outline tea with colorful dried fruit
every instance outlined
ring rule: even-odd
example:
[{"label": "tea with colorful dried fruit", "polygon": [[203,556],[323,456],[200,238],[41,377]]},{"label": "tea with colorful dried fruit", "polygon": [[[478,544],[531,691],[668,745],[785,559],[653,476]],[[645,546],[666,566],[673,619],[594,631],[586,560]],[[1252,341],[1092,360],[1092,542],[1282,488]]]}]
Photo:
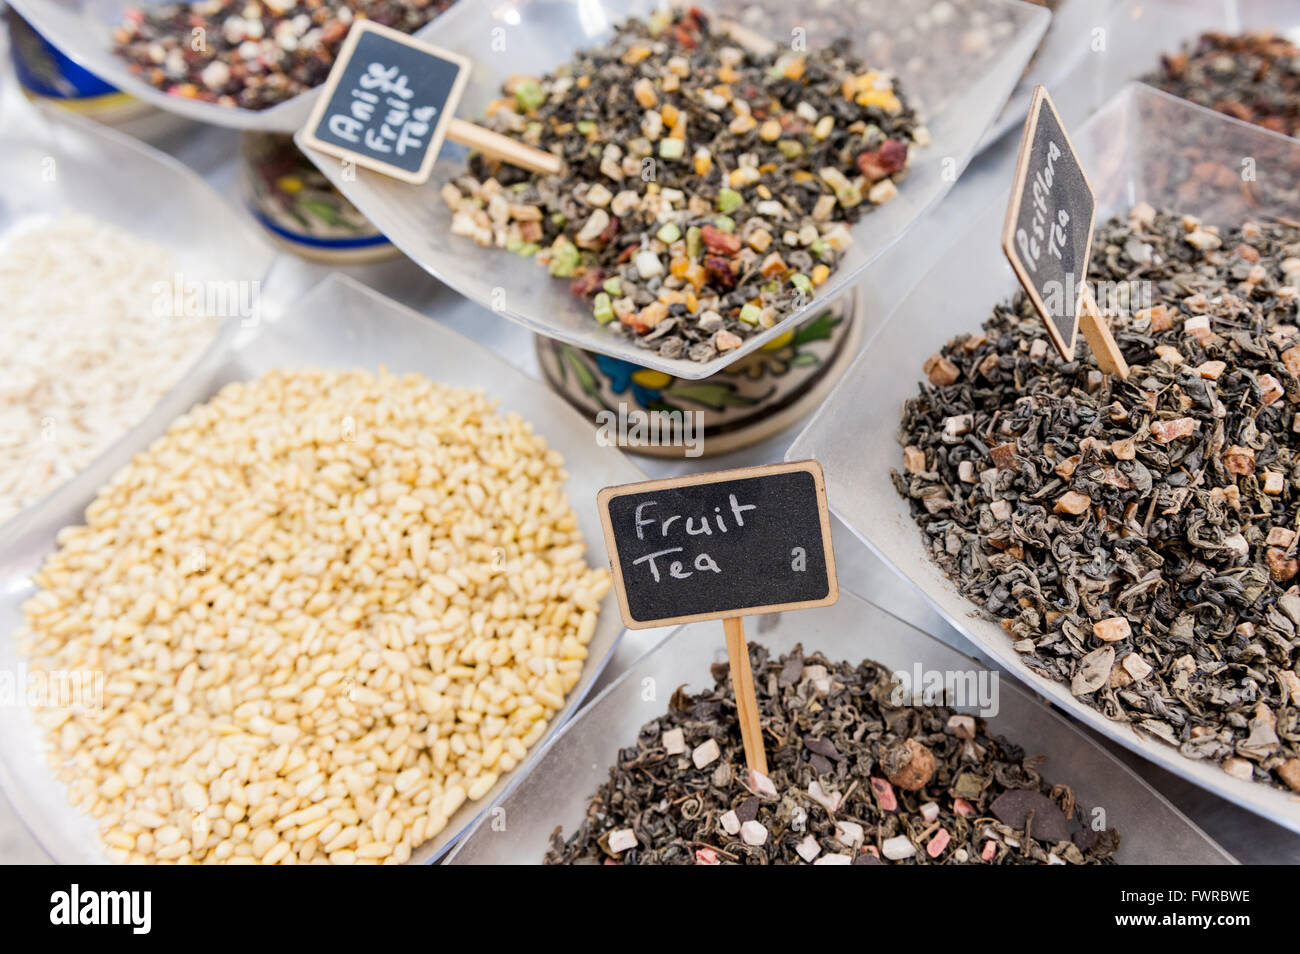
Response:
[{"label": "tea with colorful dried fruit", "polygon": [[443,187],[455,234],[532,258],[592,303],[592,318],[664,357],[706,361],[735,348],[814,296],[852,242],[849,226],[870,209],[894,198],[913,149],[929,140],[893,79],[852,57],[844,40],[806,52],[748,50],[695,9],[624,22],[604,47],[583,51],[545,78],[513,77],[483,124],[565,157],[565,173],[541,177],[477,154],[471,158],[466,175]]}]

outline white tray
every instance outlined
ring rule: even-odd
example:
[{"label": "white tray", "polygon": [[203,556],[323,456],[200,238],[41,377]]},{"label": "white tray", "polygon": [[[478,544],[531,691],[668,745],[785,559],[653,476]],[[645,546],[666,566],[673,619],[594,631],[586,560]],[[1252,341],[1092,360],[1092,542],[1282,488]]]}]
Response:
[{"label": "white tray", "polygon": [[[998,302],[1007,299],[1018,285],[999,247],[1007,199],[1004,192],[945,250],[936,250],[933,267],[885,323],[787,453],[787,459],[818,458],[824,466],[830,507],[871,549],[920,590],[949,623],[991,657],[1077,719],[1168,770],[1292,830],[1300,833],[1300,797],[1263,785],[1231,778],[1216,765],[1187,759],[1174,748],[1140,735],[1126,723],[1113,722],[1073,696],[1068,688],[1029,671],[999,625],[978,612],[928,556],[921,533],[888,476],[903,460],[897,437],[903,402],[917,395],[924,360],[955,335],[978,330]],[[1239,223],[1246,215],[1239,185],[1220,191],[1206,187],[1176,200],[1177,182],[1164,179],[1170,170],[1192,160],[1213,160],[1237,170],[1242,156],[1255,158],[1259,184],[1290,182],[1293,196],[1300,196],[1300,142],[1195,106],[1141,84],[1131,84],[1071,136],[1098,197],[1098,222],[1141,201],[1198,215],[1210,223]],[[1300,198],[1277,208],[1277,213],[1300,219]]]},{"label": "white tray", "polygon": [[[260,328],[220,354],[209,356],[139,429],[38,508],[20,535],[0,548],[0,654],[0,671],[18,672],[22,664],[11,635],[20,623],[19,605],[35,591],[29,577],[52,551],[58,529],[77,522],[99,487],[194,403],[205,400],[230,381],[250,379],[282,367],[375,368],[382,363],[395,373],[417,371],[434,380],[462,387],[480,387],[499,400],[501,409],[520,413],[564,456],[570,477],[566,488],[588,546],[587,562],[597,568],[609,562],[594,501],[600,487],[643,479],[642,474],[617,449],[598,446],[589,425],[558,396],[476,344],[352,280],[335,276],[326,280],[299,300],[283,317]],[[44,849],[59,863],[97,863],[105,860],[94,843],[94,824],[67,804],[65,787],[49,773],[42,750],[43,740],[26,706],[0,706],[0,786]],[[581,678],[548,729],[551,733],[577,709],[623,632],[613,593],[605,599]],[[428,862],[443,853],[486,805],[532,763],[540,750],[536,746],[512,773],[504,774],[486,800],[464,804],[442,832],[412,853],[412,862]]]},{"label": "white tray", "polygon": [[[539,864],[557,825],[570,835],[585,815],[587,801],[607,776],[621,748],[634,744],[641,726],[665,712],[670,694],[681,684],[693,691],[711,687],[710,664],[726,660],[721,623],[707,621],[678,628],[594,699],[548,744],[537,765],[472,828],[446,862],[450,864]],[[991,731],[1024,748],[1027,754],[1048,756],[1041,772],[1050,783],[1070,785],[1084,810],[1104,809],[1106,826],[1118,829],[1122,838],[1116,860],[1136,864],[1232,864],[1233,859],[1152,788],[1090,738],[1007,679],[997,683],[998,714],[987,720]],[[866,657],[910,673],[917,664],[925,671],[966,672],[984,667],[877,607],[845,592],[833,607],[758,617],[751,621],[749,638],[778,655],[801,642],[806,652],[819,651],[831,659],[856,663]],[[654,686],[656,699],[645,700],[647,686]]]},{"label": "white tray", "polygon": [[[40,108],[16,101],[0,131],[0,240],[9,233],[64,214],[83,214],[110,223],[131,234],[169,250],[186,282],[262,282],[276,254],[258,231],[194,172],[174,159],[129,136],[55,106]],[[212,342],[193,359],[196,363],[226,347],[242,320],[237,315],[224,320]],[[0,546],[19,533],[32,506],[0,524]],[[4,356],[0,352],[0,375],[4,375]]]},{"label": "white tray", "polygon": [[[418,264],[468,298],[543,335],[686,379],[705,378],[786,332],[839,294],[948,191],[1021,73],[1050,18],[1045,9],[1009,0],[970,0],[996,9],[1014,26],[994,59],[979,66],[931,47],[928,62],[872,63],[898,72],[905,91],[910,85],[931,90],[940,87],[953,92],[937,112],[922,117],[933,137],[930,147],[917,150],[896,198],[862,217],[853,228],[854,244],[812,301],[736,349],[707,362],[664,358],[614,333],[591,318],[590,303],[571,295],[568,282],[554,279],[537,263],[450,233],[451,214],[438,192],[442,184],[462,173],[466,149],[446,143],[429,182],[418,187],[365,169],[344,168],[340,160],[305,147],[304,151],[334,184],[381,232]],[[457,114],[469,120],[483,113],[510,74],[543,74],[568,59],[575,50],[590,47],[611,36],[613,26],[631,16],[644,16],[661,5],[651,0],[595,0],[578,4],[562,0],[458,4],[437,20],[437,44],[470,57],[476,64]],[[804,28],[809,46],[834,39],[841,31],[817,28],[799,7],[776,0],[752,4],[766,9],[773,25],[764,31],[778,43],[789,44],[792,28]],[[504,37],[505,54],[494,49],[499,37]],[[863,33],[850,38],[861,46]]]},{"label": "white tray", "polygon": [[1300,44],[1300,4],[1293,0],[1120,0],[1105,22],[1109,42],[1106,52],[1092,63],[1089,85],[1098,103],[1108,101],[1127,82],[1159,70],[1162,55],[1177,53],[1185,44],[1194,46],[1201,33],[1211,31],[1234,33],[1269,30],[1281,32],[1293,42]]},{"label": "white tray", "polygon": [[[168,94],[130,72],[126,61],[113,51],[113,30],[123,24],[128,9],[161,6],[167,0],[10,0],[10,4],[50,43],[75,62],[114,87],[156,107],[191,120],[233,128],[288,133],[300,127],[306,120],[316,95],[316,90],[309,90],[269,108],[261,110],[225,106]],[[426,37],[436,25],[436,18],[413,35]]]}]

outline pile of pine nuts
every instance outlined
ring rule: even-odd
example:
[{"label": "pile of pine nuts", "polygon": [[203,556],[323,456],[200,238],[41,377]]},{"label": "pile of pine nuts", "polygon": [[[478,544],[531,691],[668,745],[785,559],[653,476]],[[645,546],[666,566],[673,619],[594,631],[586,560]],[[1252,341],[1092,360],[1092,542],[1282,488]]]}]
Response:
[{"label": "pile of pine nuts", "polygon": [[482,798],[542,735],[581,673],[610,576],[587,567],[577,519],[565,496],[563,461],[518,415],[497,413],[483,393],[438,385],[419,376],[306,370],[273,372],[249,383],[234,383],[184,416],[108,484],[85,512],[86,525],[67,528],[39,573],[18,640],[33,672],[103,672],[100,705],[35,711],[49,734],[51,767],[67,785],[70,802],[95,819],[109,857],[121,861],[333,863],[406,861],[414,848],[440,832],[464,801]]}]

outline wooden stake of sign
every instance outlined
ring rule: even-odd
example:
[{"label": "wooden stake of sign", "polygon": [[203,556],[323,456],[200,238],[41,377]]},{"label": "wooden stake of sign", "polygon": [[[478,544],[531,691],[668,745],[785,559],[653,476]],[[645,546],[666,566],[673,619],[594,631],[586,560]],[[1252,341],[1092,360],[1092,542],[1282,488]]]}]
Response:
[{"label": "wooden stake of sign", "polygon": [[744,629],[743,617],[734,617],[723,620],[733,690],[736,696],[738,720],[740,725],[747,766],[764,775],[768,775],[768,770],[756,695]]},{"label": "wooden stake of sign", "polygon": [[542,174],[557,175],[563,167],[559,157],[453,116],[473,66],[468,59],[365,18],[353,23],[300,137],[303,145],[412,184],[427,182],[444,138],[466,145],[488,156]]},{"label": "wooden stake of sign", "polygon": [[776,43],[759,33],[733,20],[726,18],[715,19],[713,26],[720,32],[724,33],[747,50],[759,56],[768,57],[774,56],[778,48]]},{"label": "wooden stake of sign", "polygon": [[558,155],[525,145],[514,139],[461,119],[452,118],[447,127],[446,138],[475,150],[487,156],[535,173],[546,175],[558,175],[562,169],[562,161]]},{"label": "wooden stake of sign", "polygon": [[1100,369],[1105,373],[1117,376],[1123,381],[1129,377],[1129,367],[1113,336],[1106,320],[1098,307],[1090,290],[1085,287],[1081,303],[1080,328],[1091,349]]},{"label": "wooden stake of sign", "polygon": [[622,618],[630,629],[715,619],[722,619],[746,762],[751,770],[767,775],[767,764],[743,621],[743,616],[830,605],[839,598],[823,476],[817,461],[803,461],[608,487],[599,492],[598,503]]}]

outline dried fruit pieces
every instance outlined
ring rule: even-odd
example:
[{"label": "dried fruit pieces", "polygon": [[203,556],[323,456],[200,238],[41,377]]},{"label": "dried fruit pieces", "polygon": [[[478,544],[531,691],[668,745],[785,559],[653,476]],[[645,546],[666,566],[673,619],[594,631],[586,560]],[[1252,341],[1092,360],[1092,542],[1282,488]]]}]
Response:
[{"label": "dried fruit pieces", "polygon": [[[593,315],[610,329],[664,356],[706,361],[734,348],[811,299],[851,244],[849,226],[870,209],[893,198],[914,149],[929,140],[892,78],[852,57],[843,41],[803,53],[746,49],[695,9],[622,23],[606,46],[581,52],[546,77],[512,77],[488,111],[485,125],[564,156],[567,171],[556,177],[533,175],[482,156],[472,156],[466,173],[444,189],[454,234],[535,259],[555,276],[571,279],[572,293],[592,301]],[[609,304],[595,299],[610,278],[621,285]],[[520,89],[536,90],[521,100]]]}]

